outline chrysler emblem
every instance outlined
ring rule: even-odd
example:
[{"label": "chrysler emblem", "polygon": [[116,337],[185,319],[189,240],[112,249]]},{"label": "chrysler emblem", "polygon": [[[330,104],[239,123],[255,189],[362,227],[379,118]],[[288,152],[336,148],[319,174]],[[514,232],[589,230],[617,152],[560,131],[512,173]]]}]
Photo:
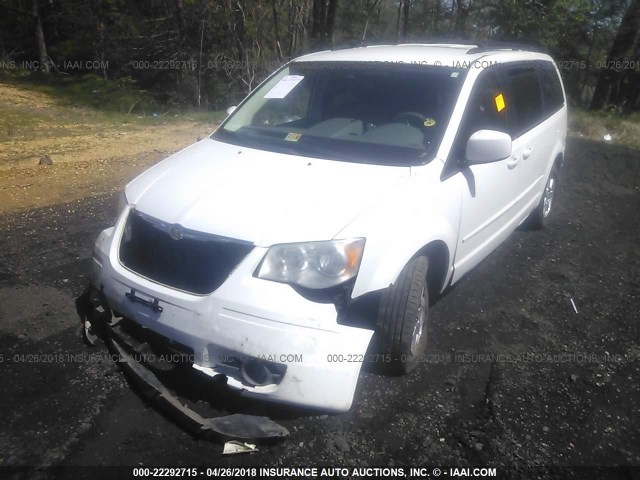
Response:
[{"label": "chrysler emblem", "polygon": [[170,230],[170,236],[175,240],[181,240],[183,237],[183,233],[180,227],[178,226],[172,226]]}]

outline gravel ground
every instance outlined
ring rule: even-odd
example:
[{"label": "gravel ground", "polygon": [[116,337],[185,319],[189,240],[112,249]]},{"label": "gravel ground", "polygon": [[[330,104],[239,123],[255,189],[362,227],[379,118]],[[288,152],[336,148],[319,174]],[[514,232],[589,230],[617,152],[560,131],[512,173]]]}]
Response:
[{"label": "gravel ground", "polygon": [[[277,443],[259,445],[259,453],[221,457],[222,445],[189,435],[135,392],[117,367],[107,358],[104,345],[89,350],[81,341],[73,301],[85,285],[93,239],[114,220],[115,195],[96,195],[71,203],[0,216],[0,371],[2,428],[0,432],[0,465],[207,465],[211,466],[312,465],[359,466],[452,465],[487,465],[510,470],[509,477],[590,478],[593,474],[572,470],[530,470],[537,466],[640,466],[640,261],[638,213],[640,209],[640,151],[576,138],[570,140],[552,224],[542,232],[518,231],[461,282],[432,304],[428,326],[429,359],[407,378],[386,377],[367,371],[362,373],[351,412],[337,416],[244,402],[239,408],[251,413],[266,412],[291,431],[291,436]],[[599,478],[635,478],[640,470],[604,471]]]}]

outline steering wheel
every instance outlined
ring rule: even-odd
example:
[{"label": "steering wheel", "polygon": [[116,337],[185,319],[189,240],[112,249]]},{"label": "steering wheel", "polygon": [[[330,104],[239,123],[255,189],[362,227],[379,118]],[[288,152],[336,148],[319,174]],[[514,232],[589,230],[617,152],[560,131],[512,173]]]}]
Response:
[{"label": "steering wheel", "polygon": [[424,128],[424,124],[426,117],[420,113],[408,111],[406,111],[398,114],[393,117],[392,123],[401,123],[421,129]]}]

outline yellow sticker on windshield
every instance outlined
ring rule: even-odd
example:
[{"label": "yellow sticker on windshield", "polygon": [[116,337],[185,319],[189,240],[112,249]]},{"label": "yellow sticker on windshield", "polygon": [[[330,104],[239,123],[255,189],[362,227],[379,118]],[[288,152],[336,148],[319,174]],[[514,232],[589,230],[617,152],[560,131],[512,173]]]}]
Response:
[{"label": "yellow sticker on windshield", "polygon": [[500,112],[506,108],[506,105],[505,100],[503,94],[499,94],[495,97],[495,101],[496,109],[499,113]]},{"label": "yellow sticker on windshield", "polygon": [[284,139],[285,141],[296,142],[300,139],[302,135],[299,133],[288,133]]},{"label": "yellow sticker on windshield", "polygon": [[436,120],[432,118],[426,118],[423,123],[424,126],[427,127],[432,127],[436,125]]}]

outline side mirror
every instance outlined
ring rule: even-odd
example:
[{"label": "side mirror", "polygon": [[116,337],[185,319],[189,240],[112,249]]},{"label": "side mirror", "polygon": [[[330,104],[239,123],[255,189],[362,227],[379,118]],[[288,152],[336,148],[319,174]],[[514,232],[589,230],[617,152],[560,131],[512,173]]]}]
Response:
[{"label": "side mirror", "polygon": [[480,130],[471,135],[467,143],[465,157],[467,164],[480,164],[493,162],[506,159],[511,156],[512,150],[512,140],[510,135],[502,132],[490,130]]},{"label": "side mirror", "polygon": [[236,109],[238,107],[234,105],[235,106],[231,106],[228,108],[226,110],[227,115],[231,115]]}]

